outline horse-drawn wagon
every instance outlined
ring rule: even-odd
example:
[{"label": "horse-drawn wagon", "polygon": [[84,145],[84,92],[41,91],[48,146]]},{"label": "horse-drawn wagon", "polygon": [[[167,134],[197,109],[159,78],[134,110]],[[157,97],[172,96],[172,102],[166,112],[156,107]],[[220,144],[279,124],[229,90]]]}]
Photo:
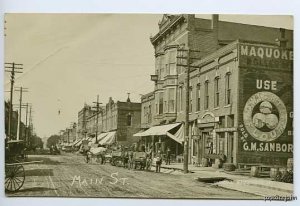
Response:
[{"label": "horse-drawn wagon", "polygon": [[36,163],[40,163],[43,161],[36,161],[26,162],[24,161],[28,158],[25,152],[25,142],[22,140],[10,140],[12,141],[7,141],[5,145],[5,190],[10,192],[14,192],[19,190],[23,185],[25,181],[25,170],[23,165]]}]

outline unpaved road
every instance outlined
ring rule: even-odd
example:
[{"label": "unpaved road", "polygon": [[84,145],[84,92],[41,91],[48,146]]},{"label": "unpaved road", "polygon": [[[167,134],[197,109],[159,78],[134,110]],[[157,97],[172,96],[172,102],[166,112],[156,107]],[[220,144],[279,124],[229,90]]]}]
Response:
[{"label": "unpaved road", "polygon": [[38,196],[43,197],[47,196],[62,197],[120,197],[153,198],[194,198],[217,199],[256,199],[257,196],[236,191],[220,188],[211,184],[201,183],[195,180],[193,174],[174,174],[160,173],[133,170],[112,166],[108,163],[101,165],[97,163],[85,163],[82,155],[63,153],[65,154],[52,156],[48,155],[43,155],[29,156],[30,160],[43,160],[42,164],[25,165],[26,175],[25,183],[22,188],[17,192],[5,194],[8,196]]}]

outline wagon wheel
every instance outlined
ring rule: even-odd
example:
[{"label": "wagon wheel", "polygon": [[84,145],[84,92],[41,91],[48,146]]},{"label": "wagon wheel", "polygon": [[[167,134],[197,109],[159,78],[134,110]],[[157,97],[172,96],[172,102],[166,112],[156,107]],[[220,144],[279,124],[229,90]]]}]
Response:
[{"label": "wagon wheel", "polygon": [[5,168],[5,190],[11,192],[17,191],[23,186],[25,179],[25,171],[23,165],[6,165]]},{"label": "wagon wheel", "polygon": [[120,167],[123,166],[123,162],[121,158],[118,158],[116,161],[116,166]]},{"label": "wagon wheel", "polygon": [[96,162],[98,163],[102,163],[103,162],[102,157],[101,155],[97,155],[96,158]]}]

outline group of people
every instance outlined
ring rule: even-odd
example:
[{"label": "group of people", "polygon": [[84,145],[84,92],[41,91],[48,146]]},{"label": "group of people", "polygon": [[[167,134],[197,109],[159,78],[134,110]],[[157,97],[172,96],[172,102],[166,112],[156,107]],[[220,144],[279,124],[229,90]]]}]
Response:
[{"label": "group of people", "polygon": [[[145,164],[141,165],[141,169],[151,170],[152,163],[155,164],[155,172],[160,172],[163,159],[165,160],[166,164],[166,165],[170,165],[171,159],[171,151],[169,147],[167,147],[165,155],[162,154],[161,150],[158,150],[153,156],[154,151],[152,147],[148,148],[147,152],[146,149],[143,145],[139,148],[138,149],[136,145],[132,145],[131,147],[126,147],[120,146],[114,149],[114,150],[119,151],[121,151],[121,156],[122,166],[125,168],[131,169],[135,169],[135,153],[138,152],[143,152],[145,156],[143,157],[147,160],[145,160]],[[88,154],[90,149],[90,145],[83,145],[83,152],[85,156],[86,154],[86,161],[89,162],[89,156]]]},{"label": "group of people", "polygon": [[131,169],[135,169],[135,152],[144,152],[146,160],[144,165],[140,167],[142,167],[141,169],[151,170],[152,163],[155,164],[155,172],[160,172],[162,163],[164,158],[166,165],[170,165],[171,159],[171,151],[169,147],[168,146],[166,152],[165,157],[159,149],[154,155],[152,155],[154,151],[153,150],[151,146],[150,147],[146,152],[146,147],[142,145],[139,150],[137,147],[133,146],[129,148],[126,147],[122,149],[122,155],[123,167],[126,168]]}]

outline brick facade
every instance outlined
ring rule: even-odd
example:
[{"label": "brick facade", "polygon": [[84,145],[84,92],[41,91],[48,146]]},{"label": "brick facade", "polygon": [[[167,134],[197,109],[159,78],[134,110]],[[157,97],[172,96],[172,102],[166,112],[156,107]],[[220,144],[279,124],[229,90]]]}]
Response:
[{"label": "brick facade", "polygon": [[98,116],[95,108],[87,118],[86,125],[87,136],[91,137],[95,137],[97,129],[97,115],[98,117],[98,134],[112,131],[116,131],[116,135],[117,137],[116,141],[121,144],[126,145],[137,141],[137,139],[132,135],[140,131],[141,125],[141,103],[130,102],[128,99],[127,102],[119,102],[121,101],[114,102],[111,97],[108,102],[105,106],[100,106]]},{"label": "brick facade", "polygon": [[[198,159],[204,157],[207,149],[205,145],[211,141],[214,145],[212,149],[214,153],[224,153],[227,157],[226,162],[238,163],[238,136],[237,132],[239,112],[239,101],[238,97],[240,93],[238,82],[240,81],[237,44],[237,40],[241,39],[248,42],[259,43],[266,45],[279,46],[284,42],[286,47],[292,47],[293,43],[293,31],[282,29],[228,22],[219,21],[217,15],[213,15],[211,20],[195,18],[195,15],[164,15],[159,25],[159,31],[155,36],[150,38],[151,42],[154,46],[156,62],[155,73],[157,79],[154,83],[154,91],[141,97],[142,107],[141,121],[143,128],[148,128],[152,126],[174,122],[183,122],[185,119],[185,97],[186,92],[185,85],[186,77],[185,68],[176,64],[182,64],[182,60],[176,58],[183,55],[179,50],[183,48],[188,48],[198,52],[191,52],[192,62],[194,66],[191,70],[190,78],[190,87],[191,97],[189,102],[191,110],[190,115],[190,135],[192,132],[192,126],[195,124],[202,127],[209,125],[209,120],[214,131],[200,128],[200,131],[202,140],[190,137],[190,154],[189,158],[191,162],[193,156],[198,155]],[[169,92],[174,88],[175,92],[174,110],[169,110],[170,104],[172,107],[173,97]],[[146,108],[152,105],[152,121],[149,121],[149,116]],[[198,95],[197,87],[200,87],[200,103],[198,106]],[[218,95],[215,91],[215,86],[216,78],[218,81]],[[214,137],[206,141],[204,135],[212,137],[212,131]],[[209,101],[206,108],[205,100],[208,95]],[[205,85],[207,82],[207,94],[205,94]],[[228,76],[225,75],[229,75],[229,85],[226,85]],[[177,53],[174,60],[173,53]],[[220,100],[215,104],[216,98]],[[193,68],[198,66],[200,69]]]}]

